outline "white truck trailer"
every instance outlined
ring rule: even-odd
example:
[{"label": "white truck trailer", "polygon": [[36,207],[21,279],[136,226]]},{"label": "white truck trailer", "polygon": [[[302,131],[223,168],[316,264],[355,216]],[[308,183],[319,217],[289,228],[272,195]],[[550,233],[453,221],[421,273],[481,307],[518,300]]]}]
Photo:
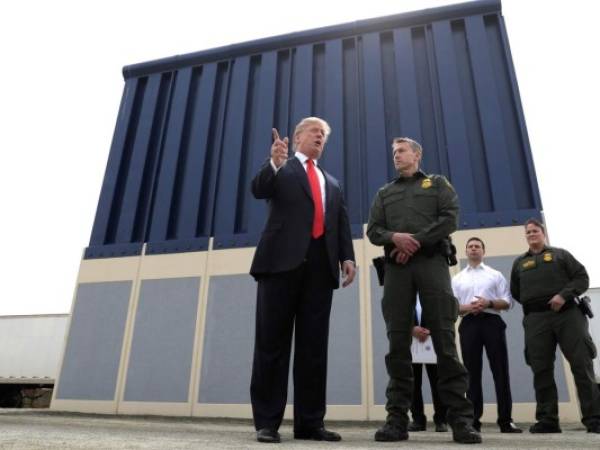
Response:
[{"label": "white truck trailer", "polygon": [[0,316],[0,407],[48,407],[53,387],[58,373],[69,318],[69,314]]}]

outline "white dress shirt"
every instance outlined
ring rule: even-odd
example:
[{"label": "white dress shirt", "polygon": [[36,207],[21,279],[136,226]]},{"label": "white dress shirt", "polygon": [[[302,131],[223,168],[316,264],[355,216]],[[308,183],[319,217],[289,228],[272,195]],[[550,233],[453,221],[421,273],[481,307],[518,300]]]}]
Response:
[{"label": "white dress shirt", "polygon": [[[488,300],[504,300],[512,307],[513,303],[508,284],[504,276],[498,271],[482,263],[477,266],[473,267],[469,265],[452,278],[452,286],[454,294],[461,305],[469,305],[472,301],[477,300],[476,296],[480,296]],[[500,314],[500,311],[488,307],[484,312],[494,314]]]},{"label": "white dress shirt", "polygon": [[[313,160],[313,161],[318,178],[320,187],[323,209],[324,214],[326,210],[326,203],[325,180],[324,175],[320,169],[318,169],[318,160]],[[309,158],[304,154],[296,150],[295,156],[302,164],[305,171],[307,170],[307,163],[306,163]],[[271,166],[276,174],[281,167],[277,168],[272,159],[270,161]]]}]

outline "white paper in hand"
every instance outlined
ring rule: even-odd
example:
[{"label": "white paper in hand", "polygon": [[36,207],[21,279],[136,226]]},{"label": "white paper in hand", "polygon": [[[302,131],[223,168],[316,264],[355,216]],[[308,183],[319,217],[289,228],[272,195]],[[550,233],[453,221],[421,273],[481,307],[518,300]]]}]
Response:
[{"label": "white paper in hand", "polygon": [[433,345],[432,340],[430,335],[424,342],[420,342],[417,338],[413,337],[411,346],[412,360],[413,363],[431,364],[437,364],[437,359],[435,351]]}]

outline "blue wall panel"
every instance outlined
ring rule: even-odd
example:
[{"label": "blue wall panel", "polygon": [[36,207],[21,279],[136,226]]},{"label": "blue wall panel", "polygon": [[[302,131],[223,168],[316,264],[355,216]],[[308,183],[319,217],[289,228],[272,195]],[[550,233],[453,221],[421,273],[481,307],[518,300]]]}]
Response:
[{"label": "blue wall panel", "polygon": [[361,100],[358,94],[360,83],[359,60],[356,39],[347,39],[342,42],[343,88],[344,128],[335,132],[343,136],[345,164],[344,188],[349,217],[351,224],[361,224],[363,219],[363,212],[366,205],[366,196],[363,196],[364,188],[364,160],[362,153],[364,128],[361,123]]},{"label": "blue wall panel", "polygon": [[515,225],[530,216],[541,217],[541,204],[499,0],[485,0],[368,20],[265,39],[124,67],[125,87],[89,247],[86,258],[138,254],[145,242],[149,253],[166,253],[206,249],[211,236],[216,248],[256,245],[264,221],[267,204],[252,198],[249,189],[251,179],[268,156],[273,126],[291,139],[294,127],[301,118],[315,114],[330,122],[333,131],[321,162],[344,186],[354,237],[360,237],[376,190],[395,176],[390,148],[392,138],[401,135],[413,137],[424,145],[423,170],[446,175],[458,190],[461,204],[461,228]]},{"label": "blue wall panel", "polygon": [[142,102],[138,127],[133,145],[131,158],[129,166],[129,175],[126,179],[121,210],[115,234],[115,241],[119,243],[127,243],[134,240],[134,231],[136,214],[140,205],[139,198],[142,186],[145,164],[150,160],[148,152],[150,147],[150,142],[155,113],[160,91],[161,75],[152,75],[148,80],[144,97]]},{"label": "blue wall panel", "polygon": [[419,142],[422,142],[422,131],[419,110],[419,106],[417,78],[415,67],[413,43],[411,29],[402,29],[394,31],[394,55],[396,66],[396,79],[398,95],[396,99],[398,103],[398,119],[402,127],[399,134],[405,136],[410,136]]},{"label": "blue wall panel", "polygon": [[447,21],[435,23],[432,26],[434,42],[436,49],[436,59],[443,115],[450,172],[449,177],[460,194],[461,206],[461,211],[468,212],[476,211],[476,195],[473,177],[475,175],[469,155],[469,143],[467,126],[465,122],[467,110],[463,102],[468,92],[464,90],[462,85],[463,79],[459,73],[459,64],[457,60],[450,23]]},{"label": "blue wall panel", "polygon": [[468,45],[470,52],[473,71],[473,79],[476,96],[477,108],[480,114],[485,162],[485,167],[494,168],[487,173],[491,185],[492,205],[491,210],[509,211],[516,209],[516,201],[514,188],[512,184],[504,183],[503,174],[510,173],[510,166],[507,151],[507,140],[503,129],[502,116],[493,73],[494,69],[488,49],[486,32],[483,22],[478,18],[471,17],[465,20]]},{"label": "blue wall panel", "polygon": [[[367,206],[383,183],[392,178],[389,168],[391,162],[390,141],[386,136],[384,98],[382,63],[382,56],[380,50],[380,33],[370,33],[363,36],[361,49],[364,60],[361,73],[364,90],[363,94],[364,108],[364,120],[362,124],[364,128],[363,155],[366,171],[364,180],[366,187],[363,192],[366,197],[363,201]],[[363,213],[363,222],[367,218]]]},{"label": "blue wall panel", "polygon": [[210,118],[213,105],[212,97],[215,87],[217,72],[217,64],[207,64],[202,69],[201,76],[194,77],[194,82],[191,88],[195,90],[191,98],[193,111],[190,115],[190,128],[187,158],[184,165],[182,163],[183,177],[180,202],[175,232],[179,239],[190,240],[195,239],[199,224],[198,208],[203,194],[203,190],[207,189],[205,174],[208,167],[206,155],[212,151],[208,147],[208,141]]},{"label": "blue wall panel", "polygon": [[218,213],[214,215],[214,225],[215,237],[224,236],[226,243],[231,241],[231,237],[236,233],[236,213],[238,208],[240,189],[240,183],[245,183],[241,176],[243,166],[248,160],[244,147],[246,110],[248,106],[248,97],[249,91],[248,80],[250,69],[250,57],[240,57],[233,63],[230,88],[227,104],[227,110],[225,120],[225,127],[227,131],[223,137],[222,160],[220,167],[216,203]]},{"label": "blue wall panel", "polygon": [[[252,130],[267,130],[274,127],[276,96],[278,59],[277,52],[266,52],[262,58],[257,82],[258,88],[256,101],[254,104],[257,110],[252,112],[251,117],[253,124]],[[256,174],[266,159],[265,149],[270,147],[272,139],[270,133],[259,133],[253,132],[251,138],[247,139],[250,145],[243,150],[250,155],[249,174]],[[247,232],[253,236],[258,236],[262,229],[266,215],[266,205],[263,201],[253,208],[247,208]],[[253,204],[250,189],[244,189],[244,205],[248,206]]]},{"label": "blue wall panel", "polygon": [[166,129],[166,135],[157,182],[155,202],[151,217],[149,237],[151,241],[160,241],[169,236],[173,222],[177,215],[178,202],[175,193],[178,180],[178,163],[181,158],[185,158],[186,138],[185,120],[189,103],[189,96],[193,72],[192,68],[184,68],[175,74],[175,83],[170,114]]}]

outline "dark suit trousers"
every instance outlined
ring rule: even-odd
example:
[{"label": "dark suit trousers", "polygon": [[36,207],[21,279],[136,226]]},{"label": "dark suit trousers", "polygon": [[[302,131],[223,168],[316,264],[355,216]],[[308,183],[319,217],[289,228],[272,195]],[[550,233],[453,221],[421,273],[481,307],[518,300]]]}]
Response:
[{"label": "dark suit trousers", "polygon": [[326,406],[326,382],[329,321],[334,283],[328,263],[324,238],[311,241],[306,259],[298,269],[262,277],[258,279],[255,344],[251,388],[251,397],[255,429],[267,428],[278,429],[281,423],[286,405],[292,334],[295,334],[293,375],[294,381],[294,429],[298,430],[322,427]]},{"label": "dark suit trousers", "polygon": [[422,375],[423,365],[426,369],[431,389],[434,408],[434,423],[446,423],[446,415],[447,409],[441,401],[437,389],[437,364],[412,364],[413,371],[414,383],[413,401],[410,408],[412,416],[414,422],[421,424],[426,423],[426,417],[424,413],[424,406],[422,392]]},{"label": "dark suit trousers", "polygon": [[494,381],[496,394],[498,413],[497,423],[500,425],[512,422],[512,400],[510,386],[508,355],[505,331],[506,325],[502,318],[496,314],[482,313],[478,315],[468,315],[463,318],[459,327],[460,340],[463,362],[469,373],[469,388],[466,395],[474,404],[474,422],[478,424],[483,412],[482,373],[482,361],[483,349],[485,349]]}]

